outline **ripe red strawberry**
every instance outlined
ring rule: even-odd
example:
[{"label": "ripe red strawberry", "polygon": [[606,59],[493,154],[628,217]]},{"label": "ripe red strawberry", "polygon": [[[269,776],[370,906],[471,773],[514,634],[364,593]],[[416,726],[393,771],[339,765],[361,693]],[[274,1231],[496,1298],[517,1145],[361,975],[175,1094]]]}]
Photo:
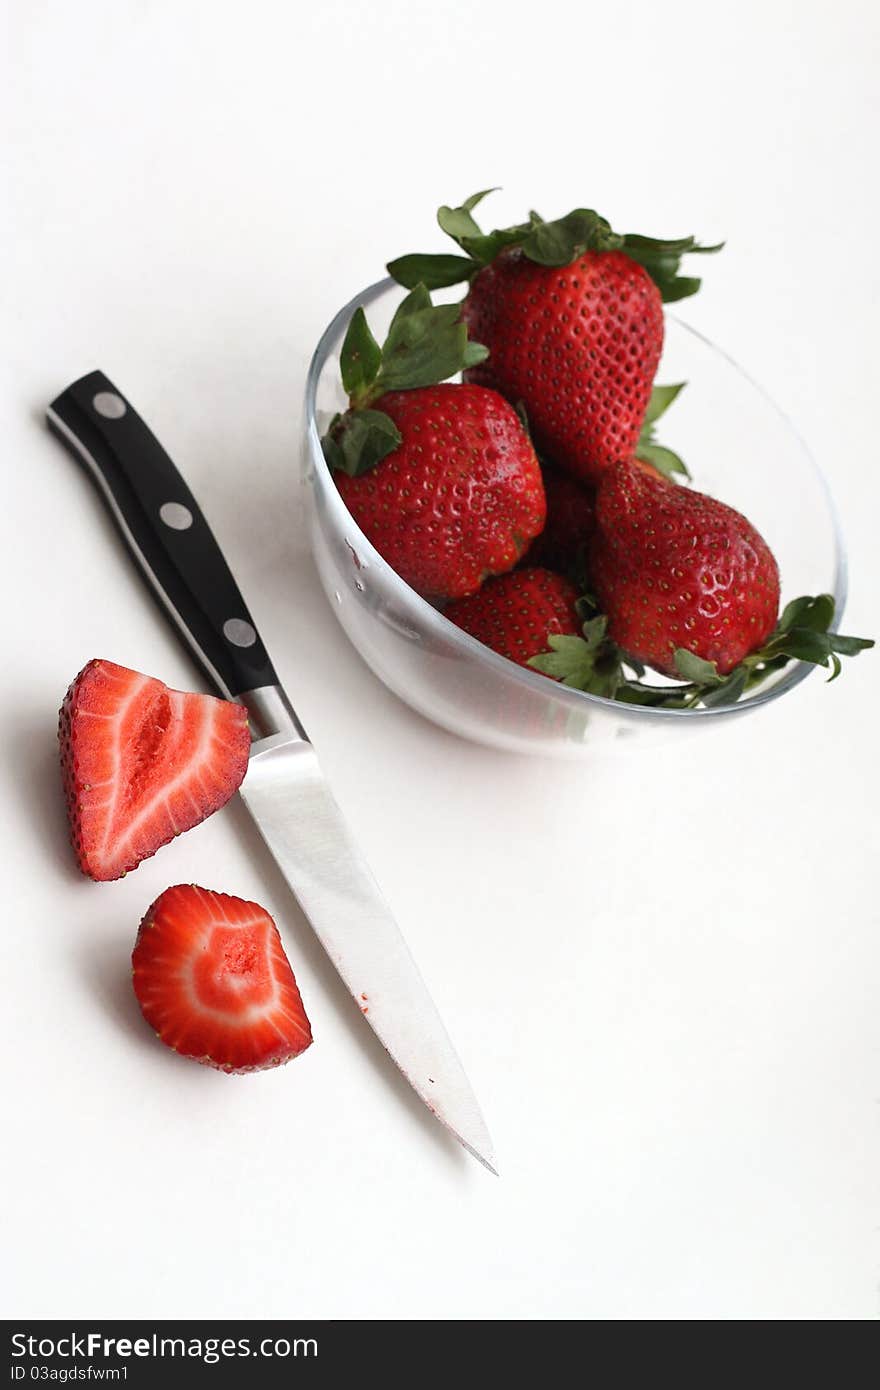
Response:
[{"label": "ripe red strawberry", "polygon": [[537,565],[565,574],[574,576],[582,569],[595,523],[595,491],[545,463],[541,466],[547,505],[547,517],[544,529],[530,547],[524,562],[530,567]]},{"label": "ripe red strawberry", "polygon": [[281,1065],[302,1053],[312,1042],[311,1030],[293,974],[272,917],[258,904],[191,885],[168,888],[151,906],[141,924],[132,957],[134,990],[145,1018],[164,1043],[177,1052],[229,1073],[239,1073]]},{"label": "ripe red strawberry", "polygon": [[608,616],[608,635],[624,652],[669,675],[680,675],[673,656],[676,649],[682,648],[715,665],[720,676],[729,672],[749,653],[761,647],[776,625],[780,591],[778,567],[768,545],[745,517],[719,501],[663,479],[655,479],[632,463],[618,465],[605,476],[596,498],[596,529],[590,551],[590,577],[600,609]]},{"label": "ripe red strawberry", "polygon": [[581,625],[576,609],[577,591],[568,580],[544,568],[525,568],[487,581],[478,593],[449,604],[444,611],[447,618],[496,652],[521,665],[527,665],[532,658],[548,651],[550,635],[580,633]]},{"label": "ripe red strawberry", "polygon": [[475,592],[487,575],[505,572],[516,564],[526,544],[544,525],[546,503],[538,461],[514,411],[500,395],[477,386],[449,384],[385,394],[376,403],[400,431],[401,444],[373,469],[358,478],[336,473],[338,490],[361,530],[402,578],[421,594],[453,598]]},{"label": "ripe red strawberry", "polygon": [[595,484],[610,465],[635,454],[663,344],[663,303],[695,292],[701,282],[677,275],[683,253],[719,249],[698,247],[692,238],[666,242],[638,236],[619,236],[593,210],[579,209],[551,224],[532,214],[526,224],[484,235],[471,213],[485,194],[479,193],[456,209],[441,207],[437,219],[468,257],[406,256],[389,264],[388,271],[406,286],[416,277],[431,289],[466,279],[471,283],[461,313],[469,332],[489,349],[489,358],[466,372],[466,379],[497,389],[512,402],[525,404],[535,445],[579,478]]},{"label": "ripe red strawberry", "polygon": [[343,381],[351,401],[349,410],[333,422],[322,444],[344,502],[362,531],[398,574],[422,595],[453,598],[474,592],[488,575],[510,570],[545,521],[545,500],[539,465],[528,436],[511,406],[496,393],[475,385],[433,384],[479,358],[483,350],[469,342],[455,306],[432,307],[426,291],[416,289],[401,305],[382,350],[374,341],[361,310],[352,318],[341,357]]},{"label": "ripe red strawberry", "polygon": [[524,402],[536,446],[564,464],[577,478],[596,484],[605,468],[617,460],[633,456],[663,346],[664,323],[661,293],[644,268],[620,251],[588,251],[569,266],[556,268],[535,264],[520,249],[507,250],[475,276],[461,311],[470,334],[490,348],[489,361],[469,372],[467,378],[495,388],[511,400]]},{"label": "ripe red strawberry", "polygon": [[91,660],[70,686],[60,713],[59,728],[62,770],[72,841],[82,871],[95,880],[117,879],[179,834],[199,823],[227,803],[244,779],[250,747],[247,711],[240,705],[206,696],[172,691],[160,681],[104,660]]}]

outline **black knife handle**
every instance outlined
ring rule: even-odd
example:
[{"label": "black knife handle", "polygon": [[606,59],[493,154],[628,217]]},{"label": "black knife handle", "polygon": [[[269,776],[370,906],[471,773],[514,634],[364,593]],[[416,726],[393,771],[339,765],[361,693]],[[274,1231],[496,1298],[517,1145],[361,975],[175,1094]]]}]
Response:
[{"label": "black knife handle", "polygon": [[103,373],[95,371],[79,379],[58,396],[46,412],[49,426],[89,472],[100,491],[128,547],[166,613],[187,640],[203,670],[222,696],[230,698],[265,687],[277,686],[278,679],[253,620],[218,545],[196,501],[173,462],[129,402]]}]

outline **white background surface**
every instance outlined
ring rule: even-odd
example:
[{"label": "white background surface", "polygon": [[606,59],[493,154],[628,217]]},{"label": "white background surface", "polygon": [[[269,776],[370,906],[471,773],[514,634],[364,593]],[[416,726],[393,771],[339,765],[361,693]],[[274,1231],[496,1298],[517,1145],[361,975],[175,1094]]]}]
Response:
[{"label": "white background surface", "polygon": [[[571,766],[489,752],[439,732],[388,695],[347,644],[320,592],[302,534],[296,478],[304,368],[324,322],[395,253],[442,246],[432,209],[494,182],[505,186],[491,213],[502,224],[528,207],[596,206],[625,229],[729,239],[684,315],[742,360],[794,417],[833,479],[853,562],[846,631],[877,633],[877,95],[878,8],[866,3],[625,4],[403,3],[31,3],[9,0],[6,77],[5,336],[11,359],[2,405],[5,678],[0,686],[4,1108],[6,1316],[865,1319],[877,1316],[880,1023],[876,897],[876,655],[863,656],[829,689],[815,676],[787,700],[690,746]],[[504,1176],[495,1181],[444,1138],[384,1061],[235,804],[114,885],[80,878],[67,848],[56,764],[55,713],[70,678],[96,654],[192,687],[194,672],[124,557],[88,483],[39,422],[44,404],[69,381],[98,365],[115,378],[154,427],[203,503],[331,778],[442,1009],[491,1123]],[[312,1019],[316,1045],[287,1070],[236,1080],[197,1067],[161,1049],[141,1020],[128,983],[128,957],[141,913],[164,886],[183,879],[260,899],[277,916]]]}]

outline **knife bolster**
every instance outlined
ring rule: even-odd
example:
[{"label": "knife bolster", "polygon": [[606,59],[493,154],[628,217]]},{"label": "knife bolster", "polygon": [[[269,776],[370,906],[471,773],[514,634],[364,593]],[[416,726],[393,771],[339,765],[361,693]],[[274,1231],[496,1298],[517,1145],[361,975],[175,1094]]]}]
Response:
[{"label": "knife bolster", "polygon": [[237,701],[245,706],[248,711],[252,743],[279,734],[287,734],[308,742],[307,736],[286,694],[280,685],[273,684],[246,691],[236,697]]}]

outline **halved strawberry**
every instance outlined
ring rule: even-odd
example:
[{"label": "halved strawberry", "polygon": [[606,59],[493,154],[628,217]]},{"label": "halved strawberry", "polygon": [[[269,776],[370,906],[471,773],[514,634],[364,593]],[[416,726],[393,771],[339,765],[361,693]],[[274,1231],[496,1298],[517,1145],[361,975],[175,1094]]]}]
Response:
[{"label": "halved strawberry", "polygon": [[245,778],[250,744],[245,708],[207,695],[177,692],[155,679],[103,660],[92,660],[71,684],[60,713],[59,728],[63,782],[67,799],[72,842],[82,871],[96,881],[118,879],[177,835],[201,822],[229,800]]},{"label": "halved strawberry", "polygon": [[239,1073],[281,1065],[303,1052],[313,1039],[295,979],[272,917],[258,904],[193,885],[177,885],[166,890],[151,906],[142,922],[132,957],[134,990],[146,1020],[168,1048],[228,1073]]}]

